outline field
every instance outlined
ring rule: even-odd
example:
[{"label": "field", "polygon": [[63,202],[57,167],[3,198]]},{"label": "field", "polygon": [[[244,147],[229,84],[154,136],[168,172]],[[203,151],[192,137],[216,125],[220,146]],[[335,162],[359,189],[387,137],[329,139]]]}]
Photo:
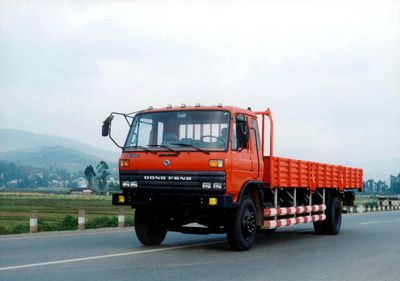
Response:
[{"label": "field", "polygon": [[[62,230],[77,229],[77,218],[79,209],[85,210],[87,223],[85,228],[93,228],[117,226],[117,218],[120,207],[113,206],[111,203],[111,196],[90,195],[86,196],[74,195],[63,195],[32,193],[0,193],[0,234],[21,233],[29,231],[29,219],[31,211],[37,211],[38,215],[38,225],[39,231]],[[125,224],[129,226],[133,225],[133,210],[129,207],[125,207]]]}]

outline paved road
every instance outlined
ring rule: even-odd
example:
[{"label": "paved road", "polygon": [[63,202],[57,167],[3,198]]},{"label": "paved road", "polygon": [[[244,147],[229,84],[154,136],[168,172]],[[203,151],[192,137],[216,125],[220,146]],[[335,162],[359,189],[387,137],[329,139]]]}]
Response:
[{"label": "paved road", "polygon": [[361,215],[353,214],[344,216],[341,233],[337,236],[319,236],[314,234],[311,224],[300,225],[281,229],[274,234],[259,235],[255,245],[249,252],[234,252],[229,249],[224,235],[212,235],[206,236],[169,233],[163,246],[149,248],[141,246],[133,233],[133,229],[89,231],[79,234],[75,232],[50,233],[35,235],[19,235],[0,238],[0,281],[37,280],[43,281],[50,280],[97,280],[256,280],[341,280],[381,280],[396,281],[400,280],[400,212],[382,212]]}]

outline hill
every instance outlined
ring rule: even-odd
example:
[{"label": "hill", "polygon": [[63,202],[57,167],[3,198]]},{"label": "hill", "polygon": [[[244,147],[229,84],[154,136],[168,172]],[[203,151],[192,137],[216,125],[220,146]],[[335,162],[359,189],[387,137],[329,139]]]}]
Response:
[{"label": "hill", "polygon": [[[99,149],[72,139],[43,135],[20,130],[8,129],[0,129],[0,154],[7,152],[13,152],[18,154],[23,151],[30,151],[39,155],[40,151],[46,153],[45,147],[58,147],[58,149],[65,148],[65,156],[72,157],[74,155],[78,157],[92,157],[110,162],[115,162],[118,158],[118,154],[116,153]],[[22,155],[19,155],[19,159],[23,160]],[[85,155],[78,156],[79,152]],[[77,151],[74,154],[71,150]],[[12,157],[8,160],[12,161]]]},{"label": "hill", "polygon": [[16,164],[41,168],[61,168],[71,172],[82,171],[87,165],[91,164],[95,167],[102,159],[91,155],[85,154],[75,150],[59,146],[49,146],[51,147],[35,148],[22,150],[10,151],[0,153],[0,160],[11,162]]}]

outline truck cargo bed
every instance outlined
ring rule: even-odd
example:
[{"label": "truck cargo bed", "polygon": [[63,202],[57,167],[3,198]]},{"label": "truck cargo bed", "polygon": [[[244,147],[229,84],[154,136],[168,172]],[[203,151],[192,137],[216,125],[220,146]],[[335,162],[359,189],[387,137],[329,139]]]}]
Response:
[{"label": "truck cargo bed", "polygon": [[[264,180],[272,188],[307,188],[313,191],[317,188],[337,188],[341,191],[345,189],[362,189],[362,179],[363,171],[362,169],[346,167],[338,165],[332,165],[315,162],[276,157],[272,157],[272,170],[270,166],[270,157],[264,157],[265,169]],[[271,173],[272,175],[272,183],[271,180]]]}]

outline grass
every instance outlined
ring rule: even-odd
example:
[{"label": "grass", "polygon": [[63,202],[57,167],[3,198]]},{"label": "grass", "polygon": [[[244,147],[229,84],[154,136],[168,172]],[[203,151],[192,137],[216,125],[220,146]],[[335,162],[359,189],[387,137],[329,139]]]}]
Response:
[{"label": "grass", "polygon": [[[79,209],[85,210],[87,223],[85,228],[93,228],[117,226],[117,220],[118,212],[121,207],[113,206],[111,202],[111,196],[90,195],[88,196],[51,194],[27,193],[0,193],[0,234],[23,233],[29,231],[29,219],[31,211],[37,211],[38,215],[38,227],[39,231],[63,230],[70,229],[77,229],[77,218]],[[125,210],[125,225],[129,226],[133,225],[133,210],[129,207],[123,207]]]},{"label": "grass", "polygon": [[355,200],[354,205],[356,206],[360,205],[367,206],[377,206],[378,204],[378,200],[375,198],[371,198],[371,196],[367,195],[363,195],[357,196],[357,194]]}]

